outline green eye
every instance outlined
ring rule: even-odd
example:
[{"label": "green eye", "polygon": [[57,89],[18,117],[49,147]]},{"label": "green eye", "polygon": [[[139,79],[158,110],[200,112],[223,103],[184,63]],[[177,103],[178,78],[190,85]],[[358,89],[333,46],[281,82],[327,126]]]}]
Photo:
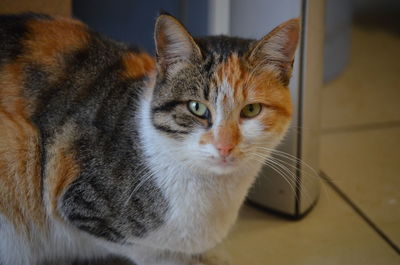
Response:
[{"label": "green eye", "polygon": [[252,104],[249,104],[244,107],[241,112],[241,116],[245,118],[252,118],[256,116],[260,113],[262,108],[261,105],[262,104],[256,103]]},{"label": "green eye", "polygon": [[188,106],[188,108],[193,114],[202,118],[207,118],[208,112],[208,111],[207,107],[203,104],[199,102],[195,101],[189,101]]}]

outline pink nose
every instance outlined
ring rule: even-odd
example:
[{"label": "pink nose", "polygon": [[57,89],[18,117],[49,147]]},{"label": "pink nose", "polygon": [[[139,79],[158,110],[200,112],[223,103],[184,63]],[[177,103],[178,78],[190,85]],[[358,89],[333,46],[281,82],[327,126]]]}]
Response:
[{"label": "pink nose", "polygon": [[219,153],[222,157],[226,157],[230,154],[234,147],[234,145],[232,144],[230,145],[217,145],[216,147]]}]

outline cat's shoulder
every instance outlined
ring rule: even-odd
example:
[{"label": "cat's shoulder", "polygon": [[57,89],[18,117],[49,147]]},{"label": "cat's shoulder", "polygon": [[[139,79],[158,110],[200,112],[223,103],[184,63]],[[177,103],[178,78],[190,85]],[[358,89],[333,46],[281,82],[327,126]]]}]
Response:
[{"label": "cat's shoulder", "polygon": [[4,40],[11,39],[16,40],[20,38],[34,38],[35,35],[39,35],[48,34],[49,38],[61,37],[65,40],[72,35],[79,35],[89,34],[89,28],[83,23],[76,19],[59,16],[52,16],[44,14],[34,13],[22,13],[20,14],[12,14],[0,15],[0,39]]},{"label": "cat's shoulder", "polygon": [[56,53],[61,53],[78,49],[87,45],[92,34],[87,26],[78,20],[63,17],[32,13],[22,13],[24,14],[0,15],[0,59],[2,63],[12,61],[24,54],[29,54],[29,60],[44,60],[44,58],[53,58]]},{"label": "cat's shoulder", "polygon": [[152,71],[155,67],[153,58],[142,50],[133,44],[129,45],[115,41],[95,31],[82,22],[76,19],[65,17],[33,13],[24,13],[22,14],[0,15],[0,66],[14,62],[20,58],[19,62],[34,62],[38,65],[46,66],[48,69],[52,69],[56,66],[62,66],[70,59],[71,55],[76,55],[79,61],[88,60],[89,57],[94,59],[89,62],[96,65],[101,57],[109,62],[121,59],[127,71],[126,76],[136,78]]}]

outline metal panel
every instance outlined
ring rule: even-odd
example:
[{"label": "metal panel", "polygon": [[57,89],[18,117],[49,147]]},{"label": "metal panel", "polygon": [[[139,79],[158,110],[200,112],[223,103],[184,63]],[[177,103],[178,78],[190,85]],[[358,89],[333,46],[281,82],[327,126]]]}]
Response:
[{"label": "metal panel", "polygon": [[300,199],[298,213],[303,214],[314,204],[316,199],[319,195],[319,179],[315,171],[313,174],[307,165],[311,166],[317,172],[319,169],[318,157],[319,145],[320,121],[320,106],[321,92],[323,80],[323,47],[324,25],[324,1],[316,0],[306,0],[304,36],[303,54],[303,80],[302,85],[303,89],[302,102],[302,112],[301,157],[302,161],[307,164],[303,164],[300,177],[302,193]]}]

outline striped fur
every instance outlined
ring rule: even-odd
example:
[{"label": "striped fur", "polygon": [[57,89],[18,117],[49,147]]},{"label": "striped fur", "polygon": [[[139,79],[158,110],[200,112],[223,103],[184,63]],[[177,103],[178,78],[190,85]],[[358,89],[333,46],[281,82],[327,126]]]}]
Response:
[{"label": "striped fur", "polygon": [[[140,264],[199,264],[198,255],[210,249],[223,239],[234,222],[239,208],[261,165],[250,156],[259,147],[275,147],[283,136],[289,123],[292,110],[287,86],[297,42],[299,29],[297,20],[288,21],[259,41],[220,36],[196,39],[172,16],[163,13],[157,20],[155,30],[157,50],[156,59],[136,48],[131,48],[103,37],[76,20],[33,14],[0,16],[0,265],[36,265],[61,260],[65,262],[114,254],[126,256]],[[248,104],[259,103],[263,106],[260,114],[253,118],[243,118],[241,111]],[[188,108],[190,100],[200,102],[208,108],[208,115],[202,118],[195,115]]]}]

